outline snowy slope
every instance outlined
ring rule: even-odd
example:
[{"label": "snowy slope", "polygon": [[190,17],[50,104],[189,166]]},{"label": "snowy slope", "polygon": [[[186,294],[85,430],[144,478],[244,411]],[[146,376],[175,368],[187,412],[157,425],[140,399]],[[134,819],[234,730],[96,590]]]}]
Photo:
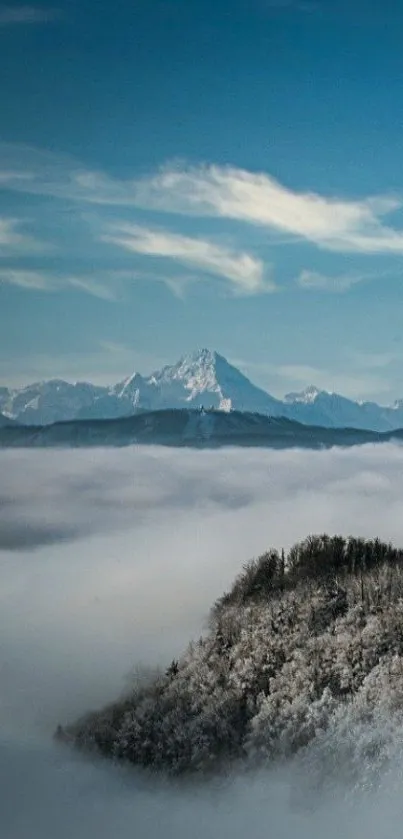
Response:
[{"label": "snowy slope", "polygon": [[148,411],[172,408],[209,406],[224,410],[256,411],[265,414],[281,415],[283,407],[282,403],[254,385],[238,370],[217,353],[205,349],[184,357],[175,365],[167,366],[146,378],[137,372],[121,382],[108,388],[81,382],[73,384],[60,380],[53,380],[35,383],[19,390],[0,389],[0,412],[23,423],[38,425],[73,419],[103,419],[129,415],[139,410]]},{"label": "snowy slope", "polygon": [[403,427],[403,403],[388,407],[384,407],[372,402],[356,402],[338,394],[319,390],[311,386],[300,393],[286,395],[284,401],[286,406],[285,415],[307,424],[314,424],[329,427],[349,427],[380,431],[385,431]]},{"label": "snowy slope", "polygon": [[91,406],[104,389],[88,383],[79,383],[73,384],[60,380],[55,379],[50,381],[37,382],[20,389],[10,390],[4,388],[0,389],[0,410],[4,415],[17,420],[25,424],[45,424],[75,418],[86,408]]},{"label": "snowy slope", "polygon": [[151,411],[169,409],[211,407],[225,412],[232,411],[254,412],[273,417],[283,416],[309,425],[317,425],[331,428],[346,427],[382,431],[403,428],[403,399],[388,408],[369,402],[359,403],[334,393],[329,393],[311,386],[300,393],[289,393],[283,401],[275,398],[254,384],[221,355],[214,351],[202,349],[180,359],[176,364],[168,366],[146,377],[137,372],[120,382],[109,387],[96,386],[86,382],[71,383],[56,379],[32,384],[20,389],[0,388],[0,414],[24,424],[42,425],[76,419],[111,419],[131,415],[140,411]]},{"label": "snowy slope", "polygon": [[159,393],[159,407],[202,407],[212,407],[222,410],[256,411],[265,414],[279,414],[282,410],[282,403],[251,383],[241,372],[216,352],[203,349],[182,358],[176,365],[168,366],[153,374],[149,381],[154,384]]}]

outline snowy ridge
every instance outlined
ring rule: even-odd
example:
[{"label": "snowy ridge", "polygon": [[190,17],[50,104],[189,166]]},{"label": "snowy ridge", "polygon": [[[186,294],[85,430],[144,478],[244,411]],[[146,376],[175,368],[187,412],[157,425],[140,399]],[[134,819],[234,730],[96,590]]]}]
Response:
[{"label": "snowy ridge", "polygon": [[217,352],[205,348],[182,357],[176,364],[166,366],[148,376],[136,372],[115,385],[104,387],[85,382],[71,383],[58,379],[34,383],[19,389],[0,388],[0,413],[5,417],[26,425],[44,425],[56,422],[83,419],[110,419],[132,415],[137,412],[187,408],[211,408],[225,412],[237,411],[250,412],[273,417],[284,417],[309,425],[316,425],[331,428],[358,428],[376,431],[387,431],[403,428],[403,400],[398,400],[392,406],[384,407],[372,402],[360,402],[348,399],[339,394],[320,390],[312,385],[299,393],[289,393],[281,401],[255,385],[233,365]]},{"label": "snowy ridge", "polygon": [[[305,404],[314,404],[321,392],[315,386],[311,385],[304,390],[300,392],[293,392],[288,394],[284,397],[284,401],[288,404],[294,404],[298,403]],[[322,393],[327,393],[330,395],[332,394],[329,392],[322,391]]]}]

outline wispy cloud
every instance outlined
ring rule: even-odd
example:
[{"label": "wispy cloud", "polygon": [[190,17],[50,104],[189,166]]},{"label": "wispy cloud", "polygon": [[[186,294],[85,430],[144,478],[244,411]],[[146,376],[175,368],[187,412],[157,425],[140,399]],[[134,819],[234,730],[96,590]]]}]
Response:
[{"label": "wispy cloud", "polygon": [[0,247],[12,247],[20,243],[23,238],[17,231],[17,223],[15,219],[7,218],[0,218]]},{"label": "wispy cloud", "polygon": [[229,166],[204,165],[193,167],[182,165],[168,165],[148,178],[119,180],[101,172],[91,171],[71,159],[21,146],[0,144],[0,179],[3,187],[17,191],[57,197],[75,202],[133,207],[186,215],[213,217],[236,220],[296,239],[305,240],[324,250],[362,254],[403,254],[403,230],[383,223],[384,216],[403,209],[403,197],[398,195],[366,196],[360,199],[343,198],[321,195],[313,191],[299,192],[283,185],[269,174],[252,172]]},{"label": "wispy cloud", "polygon": [[214,216],[242,221],[285,233],[307,240],[326,250],[367,253],[403,253],[403,231],[382,225],[382,217],[403,207],[403,201],[400,197],[384,195],[356,200],[327,197],[311,192],[296,192],[284,186],[266,173],[253,173],[231,167],[202,166],[190,168],[165,168],[152,178],[145,179],[137,185],[137,198],[142,205],[161,210],[205,216]]},{"label": "wispy cloud", "polygon": [[51,286],[48,278],[40,272],[29,270],[22,270],[2,268],[0,271],[0,285],[14,285],[21,288],[37,291],[50,290]]},{"label": "wispy cloud", "polygon": [[399,368],[401,360],[397,353],[382,351],[376,352],[350,351],[349,354],[351,361],[356,368],[361,369],[373,370],[374,369],[383,369],[391,365],[396,362],[399,362]]},{"label": "wispy cloud", "polygon": [[388,392],[388,383],[379,375],[363,372],[356,373],[343,369],[335,370],[295,363],[277,366],[277,375],[282,380],[288,380],[293,388],[305,388],[310,384],[327,391],[342,394],[353,399],[368,399],[375,395]]},{"label": "wispy cloud", "polygon": [[111,282],[108,283],[108,277],[103,282],[88,276],[67,276],[47,271],[24,270],[12,268],[0,268],[0,285],[13,285],[20,288],[32,291],[56,292],[68,288],[73,288],[77,289],[104,300],[115,300],[116,296]]},{"label": "wispy cloud", "polygon": [[20,219],[5,217],[0,217],[0,256],[15,254],[22,254],[26,252],[34,252],[48,249],[49,247],[32,236],[21,231],[23,223]]},{"label": "wispy cloud", "polygon": [[108,235],[103,236],[103,240],[135,253],[155,257],[163,257],[222,278],[228,281],[236,292],[248,294],[274,290],[274,283],[270,280],[265,279],[263,262],[245,252],[239,252],[207,240],[193,238],[161,230],[147,228],[136,225],[125,224],[112,228]]},{"label": "wispy cloud", "polygon": [[55,19],[58,15],[57,9],[46,9],[39,7],[28,5],[8,5],[0,4],[0,27],[8,26],[18,24],[34,24],[47,22]]},{"label": "wispy cloud", "polygon": [[91,277],[85,276],[72,276],[67,278],[66,283],[69,286],[87,293],[98,298],[109,301],[115,301],[117,298],[116,292],[110,283],[106,281],[100,281]]},{"label": "wispy cloud", "polygon": [[71,275],[58,271],[22,269],[13,267],[0,267],[0,286],[9,285],[32,291],[56,293],[67,289],[74,289],[106,301],[116,302],[125,298],[125,289],[130,283],[143,282],[155,282],[163,284],[168,287],[173,294],[180,299],[184,298],[189,286],[198,282],[201,278],[191,274],[176,274],[149,272],[133,270],[123,270],[97,271],[95,276],[87,274],[77,274]]},{"label": "wispy cloud", "polygon": [[33,353],[6,358],[0,352],[0,383],[11,388],[23,387],[36,381],[57,377],[69,382],[87,381],[97,385],[110,385],[122,381],[136,370],[145,375],[162,368],[167,362],[166,355],[149,352],[139,348],[139,342],[134,334],[132,344],[120,344],[111,339],[91,342],[91,349],[84,351],[76,349],[73,351],[55,347],[53,352],[41,353]]},{"label": "wispy cloud", "polygon": [[[394,357],[385,353],[362,355],[359,363],[358,359],[359,353],[341,352],[336,365],[323,366],[293,362],[278,364],[268,361],[255,361],[243,358],[232,358],[233,363],[257,384],[279,398],[283,398],[285,392],[302,390],[311,385],[315,386],[320,390],[335,392],[355,400],[360,399],[365,400],[373,398],[386,402],[395,398],[390,386],[390,380],[381,374],[383,368],[393,361]],[[395,394],[400,386],[396,382]],[[374,364],[370,364],[373,358]]]},{"label": "wispy cloud", "polygon": [[296,283],[302,288],[307,290],[340,293],[347,291],[357,284],[372,278],[373,275],[360,274],[356,273],[348,273],[336,275],[327,275],[322,273],[309,270],[303,270],[297,278]]}]

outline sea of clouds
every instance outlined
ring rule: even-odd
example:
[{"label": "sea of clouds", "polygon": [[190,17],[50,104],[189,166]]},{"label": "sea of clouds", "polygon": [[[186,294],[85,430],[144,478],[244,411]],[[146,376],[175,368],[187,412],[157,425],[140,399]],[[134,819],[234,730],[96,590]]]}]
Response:
[{"label": "sea of clouds", "polygon": [[152,782],[137,772],[85,760],[52,743],[52,733],[59,722],[63,723],[116,697],[129,682],[133,668],[163,666],[204,631],[209,608],[248,559],[272,546],[285,547],[313,532],[328,532],[381,538],[403,546],[403,447],[385,445],[319,452],[228,449],[202,452],[155,448],[64,451],[4,451],[0,453],[0,835],[8,839],[130,839],[217,839],[261,839],[309,839],[399,837],[403,806],[400,754],[377,790],[343,791],[342,777],[337,789],[318,794],[304,762],[304,778],[295,764],[255,775],[228,777],[210,785]]}]

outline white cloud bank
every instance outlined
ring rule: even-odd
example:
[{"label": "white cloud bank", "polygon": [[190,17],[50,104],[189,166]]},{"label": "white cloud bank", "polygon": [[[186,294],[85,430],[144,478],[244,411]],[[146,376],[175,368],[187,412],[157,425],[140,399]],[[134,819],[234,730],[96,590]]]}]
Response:
[{"label": "white cloud bank", "polygon": [[1,690],[0,719],[1,833],[9,839],[67,839],[109,838],[168,839],[257,839],[266,834],[287,839],[336,839],[341,835],[347,839],[397,839],[401,822],[400,772],[392,766],[380,792],[350,794],[352,790],[332,789],[331,801],[316,793],[305,762],[304,786],[298,771],[289,766],[255,777],[231,778],[209,786],[167,785],[105,765],[94,765],[53,746],[49,738],[55,725],[115,696],[124,685],[124,676],[138,662],[156,664],[167,662],[202,630],[204,618],[213,600],[229,585],[245,560],[271,545],[286,546],[310,532],[325,531],[376,536],[402,544],[403,448],[386,446],[324,452],[281,452],[259,451],[179,452],[166,449],[20,452],[0,452],[0,652]]},{"label": "white cloud bank", "polygon": [[[313,531],[349,532],[391,539],[403,545],[403,527],[400,510],[403,487],[403,449],[387,445],[346,451],[316,452],[225,451],[211,452],[173,451],[166,449],[19,452],[3,451],[0,455],[0,558],[1,587],[0,632],[4,645],[18,641],[31,674],[32,660],[40,664],[30,708],[52,724],[61,713],[66,688],[76,711],[82,701],[83,686],[78,687],[73,673],[90,675],[83,693],[94,691],[90,704],[119,689],[119,680],[136,661],[163,662],[186,644],[190,636],[199,632],[211,603],[230,583],[244,561],[271,545],[286,546]],[[41,693],[40,682],[49,666],[55,667],[60,689],[57,702]],[[71,660],[67,673],[63,672],[66,660]]]}]

